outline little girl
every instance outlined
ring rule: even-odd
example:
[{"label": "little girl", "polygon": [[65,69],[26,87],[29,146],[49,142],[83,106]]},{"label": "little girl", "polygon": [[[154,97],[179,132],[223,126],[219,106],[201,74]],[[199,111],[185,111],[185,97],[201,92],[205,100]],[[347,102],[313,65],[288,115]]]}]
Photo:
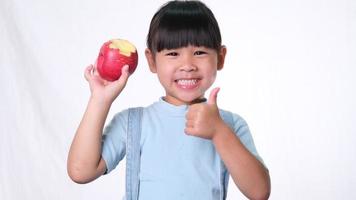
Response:
[{"label": "little girl", "polygon": [[[142,129],[139,142],[140,162],[137,162],[139,174],[137,178],[138,186],[134,199],[147,200],[221,200],[226,199],[229,175],[242,193],[249,199],[268,199],[270,192],[270,183],[269,174],[257,152],[247,124],[239,115],[218,108],[217,101],[218,88],[214,88],[206,100],[205,93],[216,80],[217,71],[223,69],[226,52],[226,47],[221,44],[221,37],[218,24],[212,12],[206,5],[199,1],[170,1],[161,7],[152,18],[147,38],[147,47],[145,53],[151,73],[157,74],[159,80],[165,91],[164,95],[157,101],[147,107],[143,108],[141,125]],[[91,96],[86,110],[74,138],[68,157],[68,172],[73,181],[80,183],[86,183],[112,171],[124,157],[126,153],[126,148],[129,114],[129,110],[118,112],[103,131],[103,129],[111,104],[122,91],[129,77],[128,68],[123,68],[122,75],[119,80],[108,83],[92,72],[94,67],[89,65],[84,74],[91,90]]]}]

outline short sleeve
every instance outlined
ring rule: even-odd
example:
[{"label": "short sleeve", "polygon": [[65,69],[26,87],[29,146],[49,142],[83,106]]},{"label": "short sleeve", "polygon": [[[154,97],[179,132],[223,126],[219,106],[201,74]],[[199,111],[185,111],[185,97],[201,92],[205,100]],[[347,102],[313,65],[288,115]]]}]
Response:
[{"label": "short sleeve", "polygon": [[102,157],[106,164],[107,169],[105,173],[106,175],[113,170],[124,157],[126,153],[126,137],[128,118],[128,110],[124,110],[123,112],[117,113],[109,123],[104,129],[102,140]]},{"label": "short sleeve", "polygon": [[238,136],[240,140],[243,144],[249,151],[249,152],[255,156],[257,160],[258,160],[265,166],[263,159],[262,159],[258,153],[254,143],[253,137],[252,136],[248,125],[246,121],[240,116],[236,114],[232,113],[230,113],[232,117],[233,125],[233,129],[234,133]]}]

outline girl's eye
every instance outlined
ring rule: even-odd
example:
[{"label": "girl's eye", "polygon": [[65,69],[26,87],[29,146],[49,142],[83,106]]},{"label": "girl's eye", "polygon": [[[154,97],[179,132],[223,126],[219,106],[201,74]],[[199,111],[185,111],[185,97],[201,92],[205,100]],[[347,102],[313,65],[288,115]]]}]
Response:
[{"label": "girl's eye", "polygon": [[178,56],[178,53],[176,52],[170,52],[165,55],[169,56]]},{"label": "girl's eye", "polygon": [[198,55],[203,55],[207,53],[204,51],[197,51],[193,54]]}]

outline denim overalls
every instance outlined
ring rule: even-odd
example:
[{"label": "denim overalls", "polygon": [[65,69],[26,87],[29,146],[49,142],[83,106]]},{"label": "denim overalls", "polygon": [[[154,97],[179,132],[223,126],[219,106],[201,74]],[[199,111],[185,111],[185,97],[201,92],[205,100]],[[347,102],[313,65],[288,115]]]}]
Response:
[{"label": "denim overalls", "polygon": [[[126,188],[124,200],[138,200],[139,186],[140,155],[141,154],[140,149],[141,123],[143,109],[141,106],[136,108],[129,108],[128,119],[128,126],[126,148]],[[229,176],[228,172],[223,162],[221,160],[220,169],[220,183],[221,187],[220,200],[224,200],[226,199]],[[233,122],[231,113],[224,111],[220,110],[220,114],[224,121],[232,128],[233,126]]]}]

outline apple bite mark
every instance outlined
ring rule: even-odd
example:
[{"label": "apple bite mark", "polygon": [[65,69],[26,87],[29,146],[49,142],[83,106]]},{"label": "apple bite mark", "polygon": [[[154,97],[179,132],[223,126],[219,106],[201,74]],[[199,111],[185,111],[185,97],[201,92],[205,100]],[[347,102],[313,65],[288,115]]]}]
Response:
[{"label": "apple bite mark", "polygon": [[110,41],[112,42],[111,43],[109,47],[113,49],[119,49],[119,53],[128,57],[132,55],[131,54],[136,52],[136,48],[131,43],[126,40],[118,39],[114,39]]}]

